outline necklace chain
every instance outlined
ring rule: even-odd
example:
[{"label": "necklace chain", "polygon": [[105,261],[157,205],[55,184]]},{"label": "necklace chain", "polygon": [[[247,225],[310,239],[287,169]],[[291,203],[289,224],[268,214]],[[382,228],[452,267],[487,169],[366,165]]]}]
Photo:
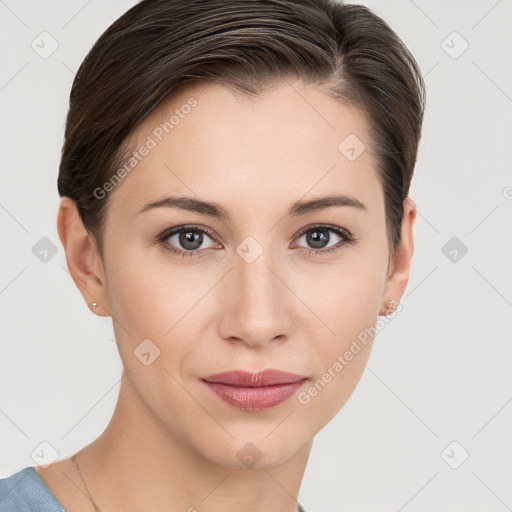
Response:
[{"label": "necklace chain", "polygon": [[96,504],[93,498],[90,490],[85,481],[79,466],[80,466],[75,459],[76,459],[76,454],[71,457],[71,459],[74,463],[85,487],[89,495],[90,500],[94,506],[97,512],[101,512],[101,510]]}]

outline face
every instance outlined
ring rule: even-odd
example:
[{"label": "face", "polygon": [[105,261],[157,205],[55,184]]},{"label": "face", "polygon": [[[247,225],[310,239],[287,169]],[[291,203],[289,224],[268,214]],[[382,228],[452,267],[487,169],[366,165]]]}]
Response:
[{"label": "face", "polygon": [[[368,360],[373,339],[367,333],[375,324],[385,298],[400,299],[401,293],[389,294],[390,287],[383,193],[370,152],[366,121],[358,111],[324,95],[321,90],[298,82],[273,86],[253,101],[237,97],[221,86],[195,85],[166,100],[140,125],[132,138],[133,150],[141,148],[122,180],[108,191],[109,208],[104,234],[103,281],[107,284],[103,304],[113,318],[118,348],[131,385],[153,419],[203,457],[227,466],[240,466],[240,449],[251,442],[259,454],[258,466],[275,465],[288,459],[334,417],[352,393]],[[306,378],[288,399],[267,408],[241,409],[220,398],[201,378],[231,370],[253,371],[274,368]],[[194,200],[149,206],[170,197]],[[351,134],[354,153],[339,145]],[[339,195],[333,202],[305,203]]]}]

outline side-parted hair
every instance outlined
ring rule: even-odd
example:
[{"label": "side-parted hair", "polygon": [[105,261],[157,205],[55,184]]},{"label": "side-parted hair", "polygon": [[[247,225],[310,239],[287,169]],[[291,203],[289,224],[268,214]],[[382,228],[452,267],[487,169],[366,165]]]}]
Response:
[{"label": "side-parted hair", "polygon": [[121,16],[100,36],[83,61],[75,77],[71,90],[58,178],[58,193],[75,200],[81,220],[103,256],[103,232],[110,196],[99,199],[96,193],[114,174],[130,151],[128,142],[138,125],[171,93],[200,81],[212,81],[250,97],[283,80],[301,79],[343,103],[357,107],[366,117],[370,132],[370,148],[377,161],[376,171],[384,192],[387,237],[390,250],[394,251],[400,242],[404,200],[408,195],[415,165],[425,106],[425,87],[418,64],[404,44],[387,23],[366,7],[328,0],[143,0]]}]

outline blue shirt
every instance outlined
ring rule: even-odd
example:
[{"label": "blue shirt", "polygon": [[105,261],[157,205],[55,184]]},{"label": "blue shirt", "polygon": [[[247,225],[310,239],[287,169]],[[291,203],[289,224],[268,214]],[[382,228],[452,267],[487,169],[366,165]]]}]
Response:
[{"label": "blue shirt", "polygon": [[[34,467],[27,467],[4,479],[0,479],[0,512],[65,512],[63,507],[36,472]],[[298,508],[299,512],[305,512],[304,508],[298,502]]]},{"label": "blue shirt", "polygon": [[0,512],[65,512],[63,507],[36,472],[34,467],[27,467],[6,478],[0,480]]}]

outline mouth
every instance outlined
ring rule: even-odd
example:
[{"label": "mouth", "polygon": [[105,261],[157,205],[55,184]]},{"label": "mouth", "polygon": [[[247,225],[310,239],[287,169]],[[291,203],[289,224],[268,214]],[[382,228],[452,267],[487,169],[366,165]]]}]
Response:
[{"label": "mouth", "polygon": [[273,369],[250,372],[240,370],[224,372],[204,377],[200,379],[216,396],[233,407],[249,411],[259,411],[274,407],[291,398],[309,378],[304,376]]}]

